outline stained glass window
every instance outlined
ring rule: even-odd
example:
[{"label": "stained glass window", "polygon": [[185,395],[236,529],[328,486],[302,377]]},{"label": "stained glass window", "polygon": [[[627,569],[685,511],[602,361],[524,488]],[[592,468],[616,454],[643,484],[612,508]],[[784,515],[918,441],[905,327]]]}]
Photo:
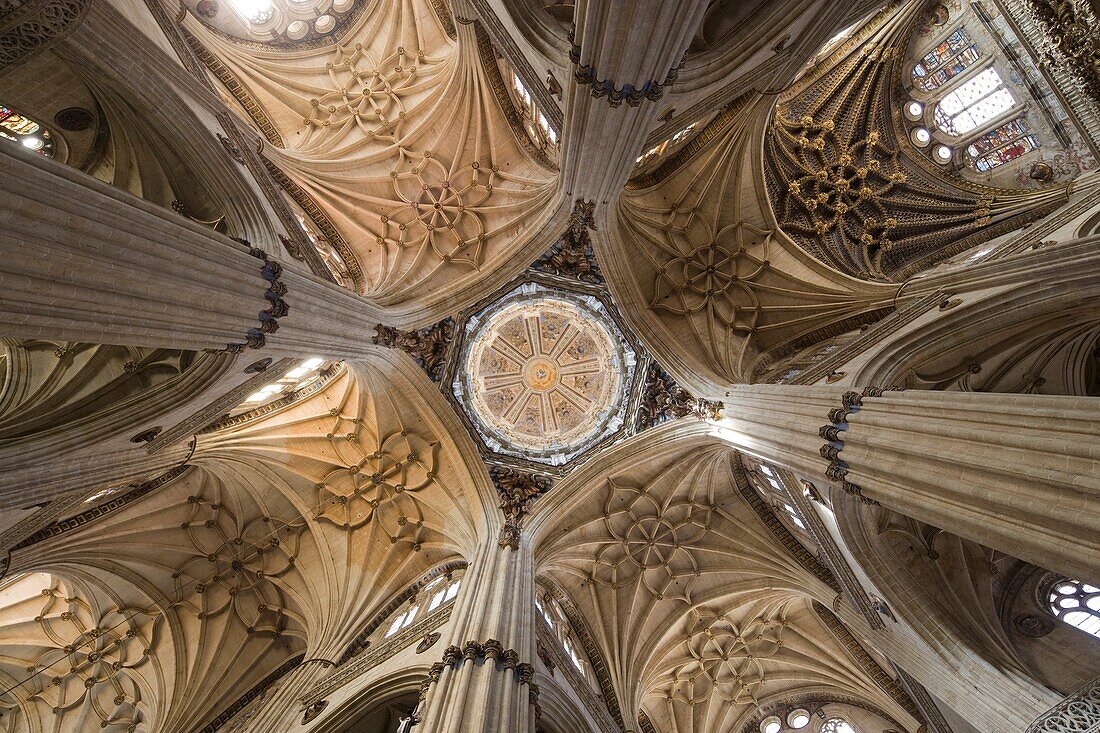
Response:
[{"label": "stained glass window", "polygon": [[941,87],[946,81],[956,76],[979,59],[981,55],[976,46],[970,43],[971,39],[964,29],[959,28],[924,56],[913,68],[912,73],[915,83],[927,92]]},{"label": "stained glass window", "polygon": [[1008,89],[1004,88],[1002,79],[995,69],[989,67],[948,94],[937,104],[934,116],[938,127],[949,135],[958,136],[976,129],[1016,105],[1016,100]]},{"label": "stained glass window", "polygon": [[1062,620],[1100,639],[1100,588],[1078,580],[1066,579],[1056,584],[1051,590],[1048,598],[1050,610]]},{"label": "stained glass window", "polygon": [[967,146],[966,151],[976,170],[980,172],[986,172],[1011,161],[1039,147],[1038,139],[1030,133],[1031,129],[1025,118],[1021,117],[1010,121],[986,133]]},{"label": "stained glass window", "polygon": [[28,148],[48,157],[52,157],[54,149],[54,142],[49,131],[41,125],[11,108],[0,104],[0,137],[10,141],[19,143]]},{"label": "stained glass window", "polygon": [[841,718],[831,718],[822,725],[821,733],[856,733],[855,729],[845,720]]}]

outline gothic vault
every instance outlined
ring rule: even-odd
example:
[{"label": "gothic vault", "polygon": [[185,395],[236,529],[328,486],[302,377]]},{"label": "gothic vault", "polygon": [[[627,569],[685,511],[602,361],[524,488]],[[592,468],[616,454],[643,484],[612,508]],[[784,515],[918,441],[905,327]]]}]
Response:
[{"label": "gothic vault", "polygon": [[1088,0],[0,0],[0,733],[1098,733],[1100,719],[1100,3]]}]

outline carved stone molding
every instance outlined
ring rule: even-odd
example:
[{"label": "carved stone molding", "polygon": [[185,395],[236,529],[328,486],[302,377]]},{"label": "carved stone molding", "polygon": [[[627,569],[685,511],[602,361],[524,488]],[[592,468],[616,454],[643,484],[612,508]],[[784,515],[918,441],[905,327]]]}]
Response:
[{"label": "carved stone molding", "polygon": [[267,308],[258,314],[259,326],[248,329],[244,343],[230,343],[223,349],[214,352],[239,354],[247,348],[262,348],[266,343],[265,334],[277,332],[279,326],[278,319],[289,314],[289,306],[283,298],[287,291],[285,283],[281,282],[282,266],[277,262],[270,260],[266,252],[244,239],[234,237],[233,239],[249,248],[249,254],[263,262],[260,271],[261,277],[270,284],[264,292],[264,297],[268,302]]},{"label": "carved stone molding", "polygon": [[321,680],[301,698],[301,703],[306,707],[320,701],[364,673],[377,666],[417,640],[422,640],[424,636],[438,629],[448,621],[453,610],[453,603],[445,605],[392,637],[343,664],[338,665],[333,672]]},{"label": "carved stone molding", "polygon": [[674,379],[654,361],[648,368],[641,402],[637,416],[637,429],[641,430],[658,425],[668,420],[694,415],[702,419],[720,419],[724,403],[717,401],[712,401],[694,397],[689,392],[678,385]]},{"label": "carved stone molding", "polygon": [[734,471],[733,475],[740,494],[783,547],[810,573],[826,584],[837,593],[841,593],[843,589],[831,569],[808,551],[777,517],[775,513],[752,487],[747,479],[744,466],[739,460],[739,470]]},{"label": "carved stone molding", "polygon": [[68,35],[79,26],[91,4],[91,0],[32,0],[21,5],[0,20],[0,71],[24,61],[35,54],[45,50]]},{"label": "carved stone molding", "polygon": [[258,363],[248,366],[244,371],[255,375],[224,394],[212,402],[174,426],[156,436],[146,447],[148,454],[154,454],[188,436],[196,434],[242,403],[247,396],[266,384],[278,380],[300,363],[300,360],[288,358],[274,362],[268,357],[262,370],[254,368]]},{"label": "carved stone molding", "polygon": [[420,696],[423,700],[431,686],[441,678],[443,671],[449,668],[458,669],[468,661],[478,663],[492,661],[494,669],[501,671],[512,670],[517,684],[526,685],[529,691],[529,703],[533,706],[536,720],[541,717],[541,708],[538,702],[539,694],[538,685],[533,682],[534,667],[531,663],[519,662],[519,654],[513,649],[505,649],[499,640],[490,639],[485,642],[468,641],[460,648],[454,645],[447,647],[441,661],[433,664],[426,679],[421,683]]},{"label": "carved stone molding", "polygon": [[935,702],[922,685],[913,678],[906,672],[895,664],[893,668],[897,676],[897,683],[905,691],[921,713],[929,733],[952,733],[952,728],[940,712]]},{"label": "carved stone molding", "polygon": [[255,685],[196,733],[215,733],[251,703],[259,698],[288,673],[302,664],[304,657],[303,653],[289,659]]},{"label": "carved stone molding", "polygon": [[1097,733],[1100,729],[1100,677],[1084,685],[1034,721],[1028,728],[1026,733]]},{"label": "carved stone molding", "polygon": [[455,321],[449,317],[431,326],[414,331],[405,331],[381,324],[376,325],[376,334],[372,339],[372,343],[390,348],[399,348],[412,356],[434,382],[438,382],[442,379],[448,348],[455,336]]},{"label": "carved stone molding", "polygon": [[557,171],[558,167],[542,148],[535,144],[524,128],[523,119],[516,107],[498,66],[496,53],[493,41],[481,23],[474,23],[480,59],[494,95],[512,129],[517,142],[526,150],[537,163],[550,170]]},{"label": "carved stone molding", "polygon": [[881,667],[844,625],[830,610],[814,600],[813,607],[818,616],[859,665],[875,682],[880,688],[888,694],[915,719],[922,721],[925,717],[909,693],[885,670]]},{"label": "carved stone molding", "polygon": [[501,531],[498,543],[500,547],[519,550],[520,523],[527,514],[530,506],[537,497],[550,489],[551,481],[547,477],[523,472],[503,466],[492,466],[489,473],[500,498],[499,506],[505,518],[505,524]]},{"label": "carved stone molding", "polygon": [[597,69],[589,64],[580,65],[581,49],[575,42],[575,28],[569,32],[568,39],[571,45],[569,56],[575,67],[574,77],[578,84],[590,86],[592,96],[596,98],[606,98],[611,107],[618,107],[624,102],[631,107],[637,107],[644,101],[658,102],[663,97],[665,90],[675,82],[685,57],[675,66],[670,69],[663,81],[647,80],[638,85],[634,85],[627,83],[617,87],[613,79],[599,80]]},{"label": "carved stone molding", "polygon": [[189,466],[184,463],[155,478],[132,487],[129,491],[62,521],[56,522],[27,537],[11,548],[13,552],[30,546],[72,530],[76,529],[117,510],[167,484],[185,473]]},{"label": "carved stone molding", "polygon": [[858,412],[864,398],[881,396],[886,391],[901,391],[896,387],[866,387],[862,393],[851,391],[845,392],[841,399],[841,407],[830,411],[828,417],[830,424],[822,426],[819,430],[819,436],[828,441],[819,448],[820,455],[829,462],[824,475],[832,482],[838,483],[845,492],[859,497],[863,503],[878,506],[879,502],[863,496],[862,487],[847,480],[849,466],[839,455],[844,447],[843,432],[848,430],[848,415]]}]

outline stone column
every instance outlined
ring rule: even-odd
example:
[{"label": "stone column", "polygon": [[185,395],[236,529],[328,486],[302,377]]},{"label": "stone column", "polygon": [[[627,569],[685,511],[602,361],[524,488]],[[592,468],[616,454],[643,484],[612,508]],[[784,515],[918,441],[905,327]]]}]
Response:
[{"label": "stone column", "polygon": [[453,613],[450,639],[441,661],[434,665],[422,693],[415,733],[494,733],[498,731],[513,733],[533,733],[538,712],[537,685],[534,680],[534,584],[533,561],[530,549],[524,542],[516,551],[500,548],[495,540],[483,542],[463,578],[464,590]]},{"label": "stone column", "polygon": [[840,388],[779,385],[739,385],[727,392],[725,415],[716,431],[746,453],[808,475],[825,476],[847,491],[942,529],[1054,571],[1096,580],[1100,569],[1100,398],[952,392],[865,390],[865,395]]},{"label": "stone column", "polygon": [[582,197],[604,205],[621,190],[644,146],[648,132],[656,126],[666,89],[675,81],[678,67],[708,4],[697,0],[639,0],[628,4],[607,0],[584,0],[576,4],[574,42],[571,52],[573,83],[566,85],[566,104],[561,161],[561,181],[569,202]]},{"label": "stone column", "polygon": [[381,320],[378,310],[352,293],[318,277],[285,269],[257,248],[235,240],[19,146],[4,145],[0,159],[0,334],[11,337],[189,349],[260,348],[255,357],[281,355],[356,358],[368,352],[373,326]]}]

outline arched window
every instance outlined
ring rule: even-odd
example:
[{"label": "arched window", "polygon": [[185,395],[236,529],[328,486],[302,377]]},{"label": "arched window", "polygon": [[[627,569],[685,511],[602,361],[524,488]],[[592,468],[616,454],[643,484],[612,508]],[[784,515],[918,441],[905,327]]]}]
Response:
[{"label": "arched window", "polygon": [[912,74],[915,84],[925,91],[934,91],[966,69],[981,57],[977,47],[971,41],[970,35],[960,27],[924,56],[912,69]]},{"label": "arched window", "polygon": [[517,74],[512,72],[512,88],[521,113],[533,127],[535,141],[540,144],[556,146],[558,142],[557,136],[549,122]]},{"label": "arched window", "polygon": [[992,67],[982,71],[943,97],[936,106],[934,116],[936,124],[942,131],[951,136],[956,137],[977,129],[1001,114],[1011,109],[1017,104],[1011,92],[1005,88],[1001,75]]},{"label": "arched window", "polygon": [[1011,161],[1039,147],[1038,142],[1025,118],[1019,117],[1004,124],[984,134],[969,145],[966,149],[968,160],[978,172],[986,172]]},{"label": "arched window", "polygon": [[1050,590],[1048,602],[1051,612],[1063,621],[1100,639],[1100,588],[1078,580],[1066,579],[1055,584]]},{"label": "arched window", "polygon": [[48,157],[52,157],[54,150],[54,142],[50,132],[41,125],[28,117],[7,106],[0,104],[0,137],[10,141],[19,143],[28,148]]},{"label": "arched window", "polygon": [[445,576],[434,579],[421,588],[405,610],[393,617],[391,622],[385,633],[383,638],[390,638],[402,630],[411,626],[418,617],[426,616],[456,598],[460,585],[460,579],[451,579]]},{"label": "arched window", "polygon": [[821,728],[821,733],[856,733],[855,729],[845,719],[833,717],[826,721]]},{"label": "arched window", "polygon": [[540,596],[536,595],[535,601],[536,609],[553,632],[565,653],[577,671],[587,678],[588,674],[588,668],[585,659],[580,651],[581,645],[563,611],[557,601],[548,595]]}]

